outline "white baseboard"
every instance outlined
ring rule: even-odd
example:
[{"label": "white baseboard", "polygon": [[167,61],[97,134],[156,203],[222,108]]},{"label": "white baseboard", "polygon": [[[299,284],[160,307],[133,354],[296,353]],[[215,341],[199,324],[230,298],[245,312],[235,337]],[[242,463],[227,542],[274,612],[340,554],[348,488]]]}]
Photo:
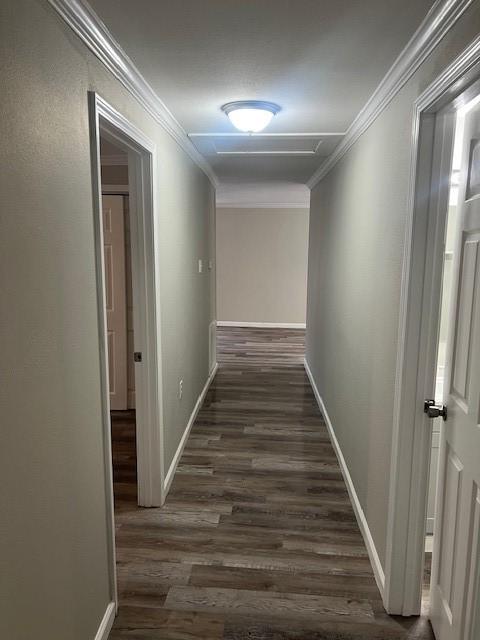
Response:
[{"label": "white baseboard", "polygon": [[108,636],[113,624],[115,618],[116,612],[116,606],[115,602],[110,602],[107,607],[97,632],[95,636],[94,640],[107,640]]},{"label": "white baseboard", "polygon": [[166,497],[173,479],[176,469],[191,430],[209,387],[215,375],[218,368],[218,363],[216,363],[210,373],[193,409],[183,435],[177,449],[167,473],[164,482],[163,490],[165,499]]},{"label": "white baseboard", "polygon": [[255,322],[233,321],[217,321],[217,326],[222,327],[241,327],[264,328],[283,328],[302,329],[306,329],[306,323],[284,323],[262,322]]},{"label": "white baseboard", "polygon": [[216,331],[217,325],[216,320],[212,320],[209,325],[209,365],[211,372],[215,365],[217,358],[217,346]]},{"label": "white baseboard", "polygon": [[378,587],[383,599],[385,590],[385,574],[378,555],[373,538],[370,531],[367,520],[361,505],[346,463],[326,408],[317,387],[308,363],[305,358],[304,366],[320,410],[324,418],[347,488],[353,507],[357,521],[365,543]]}]

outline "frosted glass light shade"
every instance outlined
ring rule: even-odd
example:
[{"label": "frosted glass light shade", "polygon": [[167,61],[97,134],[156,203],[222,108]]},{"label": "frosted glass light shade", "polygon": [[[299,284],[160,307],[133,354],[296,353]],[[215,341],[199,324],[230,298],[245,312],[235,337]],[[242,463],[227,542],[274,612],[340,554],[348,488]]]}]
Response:
[{"label": "frosted glass light shade", "polygon": [[226,104],[222,108],[234,126],[239,130],[246,133],[254,133],[259,132],[266,128],[275,114],[280,111],[280,107],[274,103],[259,101],[240,101]]},{"label": "frosted glass light shade", "polygon": [[243,132],[258,132],[263,130],[270,122],[274,114],[269,111],[261,109],[249,109],[241,108],[230,112],[228,116],[235,128]]}]

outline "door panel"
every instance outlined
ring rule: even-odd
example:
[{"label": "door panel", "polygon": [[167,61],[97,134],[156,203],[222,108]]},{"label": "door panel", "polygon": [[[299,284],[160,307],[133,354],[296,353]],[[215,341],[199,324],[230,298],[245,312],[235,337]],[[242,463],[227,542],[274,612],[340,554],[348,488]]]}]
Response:
[{"label": "door panel", "polygon": [[454,557],[456,546],[456,541],[458,518],[451,515],[456,513],[460,495],[460,489],[463,469],[463,465],[447,445],[446,450],[446,461],[444,462],[445,474],[443,497],[444,506],[441,529],[439,533],[442,539],[442,544],[439,558],[438,585],[442,595],[444,608],[450,618],[451,616],[453,587]]},{"label": "door panel", "polygon": [[476,281],[476,276],[478,257],[478,239],[470,238],[469,234],[464,234],[465,241],[462,250],[463,258],[460,277],[458,302],[456,344],[454,360],[454,370],[452,392],[457,394],[458,398],[468,402],[467,386],[469,374],[473,313],[473,306]]},{"label": "door panel", "polygon": [[480,569],[479,565],[480,561],[480,489],[475,482],[472,498],[471,519],[471,532],[469,548],[469,560],[468,591],[466,601],[466,640],[476,640],[479,636],[474,634],[480,627]]},{"label": "door panel", "polygon": [[124,203],[123,196],[113,195],[102,195],[103,211],[105,296],[107,321],[107,338],[109,373],[110,407],[115,410],[127,409],[127,346],[125,252]]},{"label": "door panel", "polygon": [[457,215],[458,219],[453,277],[454,294],[450,319],[450,332],[447,350],[446,379],[444,402],[449,411],[441,432],[438,495],[431,589],[431,619],[437,640],[476,640],[480,639],[479,588],[480,534],[480,427],[479,423],[480,395],[480,196],[472,196],[472,187],[467,188],[468,177],[477,175],[480,167],[472,167],[471,163],[480,161],[479,155],[471,152],[472,144],[480,135],[480,105],[464,115],[465,121],[461,174]]},{"label": "door panel", "polygon": [[[434,427],[432,435],[432,440],[431,457],[429,477],[428,499],[427,506],[427,522],[426,531],[427,535],[432,535],[434,530],[435,514],[436,490],[436,484],[438,467],[439,445],[440,432],[435,430],[436,424],[434,424]],[[435,423],[441,419],[437,419],[433,422]]]}]

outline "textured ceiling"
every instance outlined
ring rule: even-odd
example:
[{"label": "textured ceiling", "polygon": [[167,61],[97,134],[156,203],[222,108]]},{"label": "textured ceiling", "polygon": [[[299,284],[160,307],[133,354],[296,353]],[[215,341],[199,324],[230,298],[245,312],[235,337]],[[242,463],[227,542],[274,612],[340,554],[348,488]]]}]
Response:
[{"label": "textured ceiling", "polygon": [[[283,108],[265,131],[272,133],[340,134],[345,131],[367,100],[433,4],[431,0],[177,0],[90,0],[91,5],[187,133],[234,133],[234,129],[219,108],[228,101],[244,99],[261,99],[277,102]],[[341,139],[337,136],[281,139],[274,144],[269,138],[253,139],[194,136],[192,141],[208,160],[221,180],[233,181],[282,180],[305,183]],[[320,143],[315,153],[305,153],[314,148],[315,140]],[[255,154],[244,153],[251,148]]]}]

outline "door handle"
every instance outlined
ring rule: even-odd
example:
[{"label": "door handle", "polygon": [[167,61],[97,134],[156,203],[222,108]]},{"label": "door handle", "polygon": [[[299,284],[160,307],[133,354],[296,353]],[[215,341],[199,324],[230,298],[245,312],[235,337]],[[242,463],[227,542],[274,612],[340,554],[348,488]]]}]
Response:
[{"label": "door handle", "polygon": [[426,399],[424,402],[424,413],[430,418],[436,418],[441,416],[445,422],[447,419],[447,407],[444,405],[436,405],[435,400],[431,399]]}]

